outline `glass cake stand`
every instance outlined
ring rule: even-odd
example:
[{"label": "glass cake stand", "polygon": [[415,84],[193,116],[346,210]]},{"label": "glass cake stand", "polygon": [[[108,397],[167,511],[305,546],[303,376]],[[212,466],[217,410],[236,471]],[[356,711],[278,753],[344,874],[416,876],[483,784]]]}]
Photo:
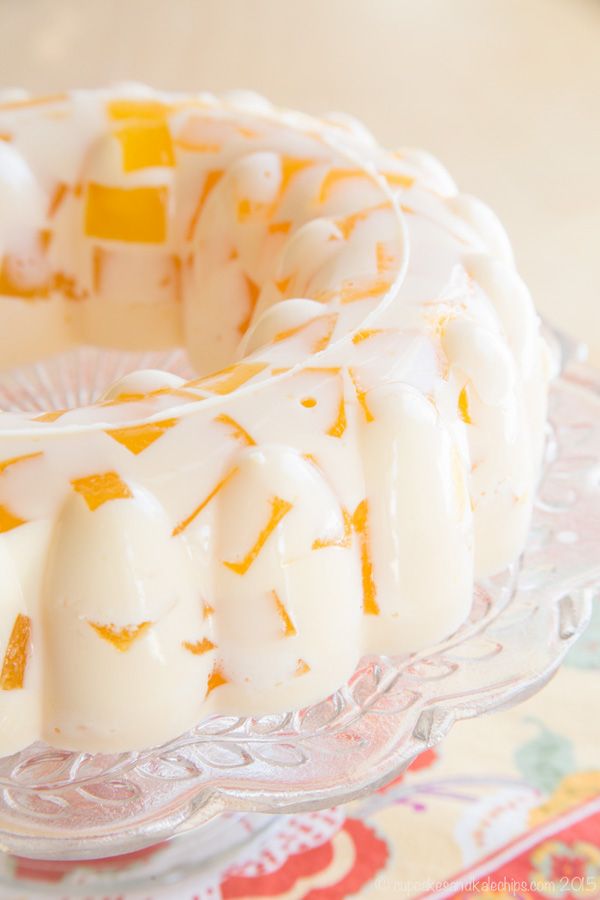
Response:
[{"label": "glass cake stand", "polygon": [[[417,755],[444,739],[455,722],[515,704],[539,690],[550,678],[588,622],[592,598],[600,583],[600,373],[574,360],[552,387],[547,458],[527,547],[518,565],[476,586],[470,619],[447,641],[405,659],[365,657],[350,681],[327,700],[297,712],[260,718],[211,717],[186,734],[165,745],[142,752],[105,755],[63,752],[38,743],[0,763],[0,896],[78,896],[132,890],[174,882],[194,871],[206,879],[240,855],[251,841],[255,848],[268,841],[276,858],[288,814],[333,807],[377,789],[401,773]],[[140,367],[163,367],[186,374],[183,355],[144,356],[84,350],[52,362],[0,376],[0,408],[35,408],[87,402],[123,372]]]}]

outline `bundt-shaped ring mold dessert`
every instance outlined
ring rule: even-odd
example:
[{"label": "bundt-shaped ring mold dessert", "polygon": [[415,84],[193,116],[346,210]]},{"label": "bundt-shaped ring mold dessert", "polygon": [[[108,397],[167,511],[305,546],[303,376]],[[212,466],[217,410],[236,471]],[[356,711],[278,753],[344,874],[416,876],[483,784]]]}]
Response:
[{"label": "bundt-shaped ring mold dessert", "polygon": [[85,344],[132,351],[184,346],[197,377],[186,381],[168,372],[138,371],[120,380],[92,405],[34,413],[6,409],[0,415],[0,753],[13,752],[36,740],[91,752],[141,748],[171,739],[211,713],[263,714],[311,704],[343,684],[364,653],[406,654],[446,637],[469,615],[474,579],[504,568],[523,549],[540,464],[549,363],[530,296],[515,270],[508,240],[494,215],[477,200],[459,194],[443,167],[420,151],[383,151],[360,125],[345,115],[321,120],[277,109],[255,95],[167,95],[129,86],[46,97],[0,94],[0,365],[8,370]]}]

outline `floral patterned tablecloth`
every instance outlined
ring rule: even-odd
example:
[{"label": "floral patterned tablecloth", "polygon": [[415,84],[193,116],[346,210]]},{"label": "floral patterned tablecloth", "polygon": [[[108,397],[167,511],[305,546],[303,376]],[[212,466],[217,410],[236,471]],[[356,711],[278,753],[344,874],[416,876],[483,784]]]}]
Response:
[{"label": "floral patterned tablecloth", "polygon": [[[417,897],[549,898],[553,900],[600,897],[600,607],[597,603],[590,627],[569,655],[561,671],[539,694],[513,709],[458,724],[442,746],[421,755],[403,776],[368,798],[337,809],[283,818],[267,844],[247,852],[243,860],[202,882],[197,879],[137,896],[147,900],[205,900],[221,898],[270,898],[276,900],[336,900],[357,895],[362,900]],[[73,864],[52,864],[36,873],[62,899],[61,882],[73,876]],[[33,875],[26,861],[15,861],[15,871],[25,879]],[[130,896],[103,897],[102,900],[130,900]],[[137,863],[142,867],[149,851],[143,851]]]}]

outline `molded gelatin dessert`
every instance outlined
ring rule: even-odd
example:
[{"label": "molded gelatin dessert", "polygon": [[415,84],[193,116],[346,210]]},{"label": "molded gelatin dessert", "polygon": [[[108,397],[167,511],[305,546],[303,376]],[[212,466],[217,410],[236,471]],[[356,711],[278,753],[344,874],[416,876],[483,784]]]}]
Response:
[{"label": "molded gelatin dessert", "polygon": [[12,91],[0,97],[0,386],[40,360],[76,358],[80,345],[126,352],[186,348],[189,378],[154,369],[130,373],[92,401],[37,413],[14,404],[0,412],[0,753],[13,752],[36,740],[89,752],[141,748],[171,739],[211,713],[264,714],[314,703],[344,683],[364,653],[405,654],[433,643],[455,630],[469,614],[474,579],[499,571],[518,555],[526,540],[544,433],[549,360],[529,293],[516,272],[508,240],[496,217],[478,200],[459,194],[444,168],[422,151],[387,152],[351,117],[314,118],[275,108],[256,95],[168,95],[133,85],[39,98]]}]

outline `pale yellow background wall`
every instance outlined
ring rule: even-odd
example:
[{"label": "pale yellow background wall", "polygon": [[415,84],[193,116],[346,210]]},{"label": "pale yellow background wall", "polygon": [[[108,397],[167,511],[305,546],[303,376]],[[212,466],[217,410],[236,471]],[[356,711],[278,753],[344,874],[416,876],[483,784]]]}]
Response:
[{"label": "pale yellow background wall", "polygon": [[162,87],[222,89],[245,86],[265,93],[277,102],[320,113],[335,108],[356,113],[389,145],[416,144],[432,149],[447,164],[464,189],[479,194],[497,208],[513,239],[520,267],[531,286],[540,309],[562,327],[591,343],[592,358],[600,364],[600,0],[96,0],[0,0],[0,84],[44,90],[136,78]]}]

